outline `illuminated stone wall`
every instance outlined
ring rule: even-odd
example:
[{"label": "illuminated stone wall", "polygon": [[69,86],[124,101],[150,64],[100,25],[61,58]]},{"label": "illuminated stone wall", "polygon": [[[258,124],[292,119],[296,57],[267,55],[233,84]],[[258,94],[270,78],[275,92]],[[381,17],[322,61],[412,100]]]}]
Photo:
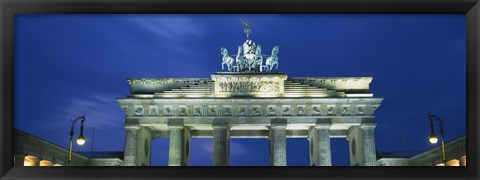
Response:
[{"label": "illuminated stone wall", "polygon": [[[419,154],[409,158],[396,158],[392,157],[388,158],[381,158],[377,161],[378,165],[383,166],[445,166],[442,157],[442,152],[441,147],[437,147]],[[447,166],[466,166],[466,136],[462,136],[445,144],[445,152],[446,156]]]},{"label": "illuminated stone wall", "polygon": [[[15,129],[14,140],[14,162],[15,166],[66,166],[68,160],[69,150],[37,137],[21,131]],[[118,166],[123,165],[123,161],[118,158],[89,158],[83,155],[73,152],[72,155],[72,159],[69,166]]]},{"label": "illuminated stone wall", "polygon": [[[317,166],[331,166],[331,153],[330,146],[326,143],[329,138],[347,138],[356,141],[355,145],[351,145],[350,150],[359,153],[350,156],[355,160],[350,165],[367,166],[376,166],[374,129],[375,125],[374,113],[384,99],[375,96],[369,91],[369,85],[372,81],[372,77],[320,78],[309,77],[303,78],[290,78],[284,73],[268,73],[222,72],[213,74],[210,79],[202,78],[132,78],[128,79],[132,91],[124,98],[118,98],[117,101],[126,114],[125,124],[126,134],[125,165],[134,166],[150,165],[145,153],[153,150],[145,150],[145,140],[163,137],[170,138],[169,165],[175,166],[182,165],[188,165],[189,138],[214,138],[214,165],[228,165],[228,145],[230,137],[241,138],[269,138],[272,144],[271,149],[272,155],[271,165],[286,165],[286,153],[283,149],[285,143],[284,138],[308,138],[312,147],[311,154],[311,164]],[[275,123],[279,120],[285,123],[280,126]],[[141,129],[151,134],[141,134]]]}]

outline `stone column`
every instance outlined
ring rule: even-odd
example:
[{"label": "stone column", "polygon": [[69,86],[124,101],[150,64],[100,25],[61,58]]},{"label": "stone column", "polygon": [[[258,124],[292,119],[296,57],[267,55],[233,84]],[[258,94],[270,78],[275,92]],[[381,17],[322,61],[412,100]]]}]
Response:
[{"label": "stone column", "polygon": [[25,156],[26,155],[15,155],[14,158],[14,166],[24,166]]},{"label": "stone column", "polygon": [[125,126],[126,132],[126,140],[125,144],[124,161],[124,166],[137,166],[136,162],[137,148],[137,139],[138,131],[140,128],[140,126],[136,125],[127,125]]},{"label": "stone column", "polygon": [[151,145],[152,135],[150,127],[146,126],[143,126],[138,130],[137,135],[137,153],[136,162],[137,166],[150,166],[151,164]]},{"label": "stone column", "polygon": [[189,166],[190,153],[190,149],[191,133],[191,129],[189,127],[185,127],[184,130],[184,149],[183,153],[184,157],[184,164],[185,166]]},{"label": "stone column", "polygon": [[373,120],[373,118],[366,118],[362,119],[363,123],[358,126],[353,126],[348,129],[347,136],[349,142],[350,148],[350,166],[377,166],[376,152],[375,143],[374,133],[374,129],[376,125]]},{"label": "stone column", "polygon": [[309,129],[310,153],[310,161],[312,166],[332,166],[331,155],[330,137],[329,130],[331,126],[331,119],[317,119],[317,123]]},{"label": "stone column", "polygon": [[168,165],[171,166],[184,166],[188,165],[185,150],[186,150],[185,143],[186,138],[185,137],[185,128],[183,124],[183,119],[168,119],[168,124],[170,136],[169,153],[169,161]]},{"label": "stone column", "polygon": [[270,132],[269,136],[270,140],[270,165],[273,166],[286,166],[286,133],[286,119],[278,118],[276,118],[271,120]]},{"label": "stone column", "polygon": [[467,165],[466,162],[466,156],[463,156],[459,158],[460,164],[460,166],[466,166]]},{"label": "stone column", "polygon": [[376,125],[375,123],[364,123],[360,125],[360,129],[362,130],[363,138],[363,155],[364,159],[363,160],[364,166],[377,166],[376,152],[375,141],[374,133],[374,129]]},{"label": "stone column", "polygon": [[230,132],[230,128],[228,124],[228,120],[226,119],[214,119],[213,124],[212,122],[213,132],[213,146],[214,144],[213,150],[214,148],[213,157],[213,166],[229,166],[229,156]]}]

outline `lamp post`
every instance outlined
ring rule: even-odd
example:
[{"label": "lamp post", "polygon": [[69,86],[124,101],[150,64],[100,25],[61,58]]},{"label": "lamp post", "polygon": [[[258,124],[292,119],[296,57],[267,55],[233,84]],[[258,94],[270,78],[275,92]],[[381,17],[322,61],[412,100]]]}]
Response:
[{"label": "lamp post", "polygon": [[429,140],[431,144],[436,144],[438,141],[438,136],[435,135],[434,130],[434,126],[433,121],[434,119],[438,121],[440,125],[441,143],[442,155],[442,159],[445,167],[446,165],[446,158],[445,151],[444,136],[445,130],[444,132],[443,123],[443,118],[441,118],[433,114],[429,113],[428,116],[428,117],[430,121],[431,135],[429,136]]},{"label": "lamp post", "polygon": [[71,129],[69,133],[70,134],[69,149],[69,154],[67,164],[67,166],[69,166],[71,161],[72,155],[72,141],[74,133],[75,124],[79,121],[81,122],[80,130],[80,134],[76,140],[77,144],[81,146],[84,145],[85,141],[85,137],[83,135],[84,123],[85,119],[84,115],[79,117],[78,117],[72,121],[71,125]]}]

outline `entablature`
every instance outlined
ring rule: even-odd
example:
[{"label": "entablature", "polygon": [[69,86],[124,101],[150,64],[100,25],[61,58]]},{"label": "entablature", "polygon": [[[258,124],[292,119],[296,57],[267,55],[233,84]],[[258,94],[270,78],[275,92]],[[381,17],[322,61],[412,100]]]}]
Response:
[{"label": "entablature", "polygon": [[123,99],[117,99],[120,105],[125,111],[127,117],[267,117],[312,116],[368,116],[373,115],[375,110],[380,106],[383,98],[282,98],[260,99],[234,98],[216,99],[141,99],[125,98]]},{"label": "entablature", "polygon": [[[176,117],[170,118],[148,117],[144,117],[140,118],[136,117],[127,117],[124,125],[136,125],[140,127],[148,127],[152,132],[168,134],[169,128],[169,123],[173,120],[183,122],[180,124],[194,133],[202,131],[201,135],[196,134],[200,137],[207,136],[213,129],[216,120],[221,119],[229,129],[231,132],[238,132],[237,136],[247,137],[252,136],[264,136],[264,134],[273,124],[276,117],[258,117],[246,118],[242,117],[224,118],[208,117],[200,118],[188,117],[182,118]],[[329,120],[329,130],[336,132],[337,136],[345,137],[348,133],[348,130],[352,127],[360,126],[365,123],[370,124],[375,124],[374,117],[372,116],[358,117],[333,117],[325,116],[323,117],[292,117],[280,118],[285,120],[285,129],[290,132],[290,137],[303,137],[307,135],[306,131],[313,127],[318,125],[325,120]],[[251,132],[249,134],[244,132]],[[245,131],[242,133],[239,131]]]}]

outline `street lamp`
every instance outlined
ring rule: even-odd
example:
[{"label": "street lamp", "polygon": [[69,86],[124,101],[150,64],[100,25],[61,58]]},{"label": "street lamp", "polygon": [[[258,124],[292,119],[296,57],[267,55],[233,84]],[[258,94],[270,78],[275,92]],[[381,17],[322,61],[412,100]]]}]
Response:
[{"label": "street lamp", "polygon": [[67,166],[69,166],[71,161],[72,155],[72,141],[74,133],[75,124],[80,120],[81,124],[80,129],[80,134],[76,140],[77,144],[81,146],[85,144],[85,138],[83,135],[84,123],[85,119],[84,115],[79,117],[78,117],[72,121],[71,125],[71,129],[69,133],[70,135],[70,139],[69,154],[68,159]]},{"label": "street lamp", "polygon": [[431,135],[429,136],[429,140],[431,144],[436,144],[438,141],[438,136],[435,135],[434,130],[434,126],[433,121],[434,119],[438,121],[440,125],[441,143],[442,154],[442,158],[444,163],[444,166],[446,166],[446,158],[445,151],[444,138],[444,134],[445,132],[443,128],[443,118],[441,118],[433,114],[429,113],[428,115],[429,121],[430,119]]}]

